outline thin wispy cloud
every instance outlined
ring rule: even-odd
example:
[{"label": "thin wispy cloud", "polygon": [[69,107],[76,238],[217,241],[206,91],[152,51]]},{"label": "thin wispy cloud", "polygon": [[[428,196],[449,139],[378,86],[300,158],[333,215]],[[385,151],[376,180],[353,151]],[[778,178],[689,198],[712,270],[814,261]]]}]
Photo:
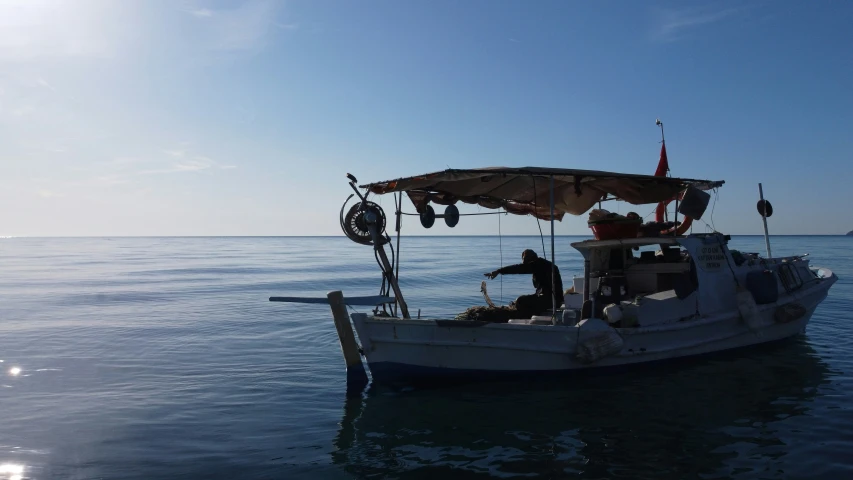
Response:
[{"label": "thin wispy cloud", "polygon": [[9,112],[14,116],[25,116],[30,114],[34,112],[35,108],[31,105],[24,105],[13,109]]},{"label": "thin wispy cloud", "polygon": [[109,187],[120,185],[136,183],[145,177],[175,174],[190,174],[238,168],[236,165],[221,165],[210,157],[193,152],[191,148],[173,148],[161,150],[162,154],[151,157],[120,156],[109,160],[98,162],[87,168],[75,168],[75,170],[90,172],[93,176],[85,179],[59,183],[60,188],[72,187],[79,188]]},{"label": "thin wispy cloud", "polygon": [[56,92],[56,89],[42,77],[37,77],[36,82],[37,84],[50,90],[53,92]]},{"label": "thin wispy cloud", "polygon": [[206,8],[199,8],[197,9],[192,9],[187,12],[191,14],[198,17],[209,17],[213,15],[212,11]]},{"label": "thin wispy cloud", "polygon": [[128,183],[128,179],[120,175],[104,175],[93,178],[96,184],[108,186],[124,184]]},{"label": "thin wispy cloud", "polygon": [[56,198],[63,197],[64,195],[60,193],[45,189],[40,189],[36,191],[37,195],[43,198]]},{"label": "thin wispy cloud", "polygon": [[184,162],[173,165],[171,171],[176,172],[195,172],[208,169],[213,165],[204,161],[198,160],[190,160],[185,162]]},{"label": "thin wispy cloud", "polygon": [[101,175],[88,180],[88,186],[109,186],[120,185],[129,183],[129,180],[125,176],[119,175]]},{"label": "thin wispy cloud", "polygon": [[183,149],[164,149],[163,153],[175,160],[170,163],[153,168],[133,171],[130,175],[147,175],[198,172],[210,170],[216,168],[222,169],[229,168],[236,168],[236,166],[221,166],[214,160],[207,156],[196,153],[188,148]]},{"label": "thin wispy cloud", "polygon": [[186,151],[182,150],[177,150],[173,149],[171,150],[164,150],[164,154],[165,153],[170,156],[178,158],[182,158],[186,155]]},{"label": "thin wispy cloud", "polygon": [[706,7],[698,8],[691,8],[686,7],[675,9],[662,9],[657,12],[656,24],[652,31],[652,39],[659,41],[674,41],[684,37],[689,33],[702,27],[738,17],[744,13],[742,8],[711,9]]},{"label": "thin wispy cloud", "polygon": [[130,183],[129,179],[126,175],[120,174],[104,174],[93,177],[84,179],[66,181],[58,184],[59,188],[67,189],[82,188],[86,189],[111,187],[119,185],[124,185]]},{"label": "thin wispy cloud", "polygon": [[141,163],[147,161],[147,160],[134,157],[117,157],[104,163],[108,165],[122,166]]},{"label": "thin wispy cloud", "polygon": [[267,43],[270,31],[274,27],[281,29],[294,30],[299,27],[295,23],[282,23],[275,20],[281,3],[271,0],[256,0],[244,3],[234,8],[226,9],[212,9],[204,7],[194,7],[185,11],[198,19],[210,39],[210,47],[216,50],[231,51],[254,50],[260,49]]},{"label": "thin wispy cloud", "polygon": [[197,172],[211,168],[213,164],[207,161],[196,158],[182,161],[163,168],[147,170],[136,172],[137,175],[168,174],[172,173],[193,172]]}]

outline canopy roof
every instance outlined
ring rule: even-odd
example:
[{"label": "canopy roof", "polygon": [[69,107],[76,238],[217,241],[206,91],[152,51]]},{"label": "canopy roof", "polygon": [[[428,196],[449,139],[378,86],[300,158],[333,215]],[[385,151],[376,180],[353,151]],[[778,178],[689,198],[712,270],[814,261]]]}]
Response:
[{"label": "canopy roof", "polygon": [[720,187],[724,182],[585,170],[531,167],[512,168],[502,167],[490,167],[477,169],[450,169],[437,172],[362,185],[374,194],[385,194],[395,192],[406,192],[419,212],[430,202],[445,205],[453,204],[459,201],[488,208],[504,207],[510,214],[532,214],[542,219],[550,219],[550,176],[554,177],[554,219],[561,220],[564,214],[581,215],[609,195],[635,205],[652,204],[672,198],[681,191],[689,187],[705,190]]}]

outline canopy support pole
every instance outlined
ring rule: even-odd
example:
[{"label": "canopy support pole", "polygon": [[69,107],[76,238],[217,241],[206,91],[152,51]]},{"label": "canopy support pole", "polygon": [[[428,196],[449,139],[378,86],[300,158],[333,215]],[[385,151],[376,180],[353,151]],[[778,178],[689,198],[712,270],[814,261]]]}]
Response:
[{"label": "canopy support pole", "polygon": [[677,194],[675,200],[674,222],[675,224],[673,228],[673,236],[676,237],[678,236],[678,210],[679,202]]},{"label": "canopy support pole", "polygon": [[550,213],[551,235],[551,276],[552,286],[551,290],[552,294],[552,322],[555,322],[557,306],[556,303],[556,294],[555,289],[556,285],[555,274],[555,258],[554,235],[554,176],[550,175]]},{"label": "canopy support pole", "polygon": [[[583,298],[583,305],[581,309],[581,319],[585,318],[584,313],[585,308],[590,300],[590,270],[591,266],[589,258],[587,257],[588,253],[585,253],[584,264],[584,275]],[[592,313],[589,313],[590,317],[592,316]]]},{"label": "canopy support pole", "polygon": [[[399,278],[400,258],[400,239],[401,231],[402,209],[402,202],[403,192],[400,192],[399,196],[399,200],[396,206],[396,230],[397,234],[396,259],[396,270],[394,274],[395,278]],[[395,316],[396,314],[396,303],[395,305]],[[395,194],[395,200],[396,198],[396,192]]]}]

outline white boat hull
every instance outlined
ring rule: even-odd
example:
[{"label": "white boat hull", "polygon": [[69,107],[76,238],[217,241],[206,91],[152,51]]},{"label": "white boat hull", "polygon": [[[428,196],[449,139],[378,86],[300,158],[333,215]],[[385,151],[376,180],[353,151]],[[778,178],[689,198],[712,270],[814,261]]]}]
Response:
[{"label": "white boat hull", "polygon": [[[781,340],[803,333],[816,308],[824,298],[837,277],[832,277],[810,285],[792,295],[782,295],[777,302],[758,306],[758,315],[747,324],[736,311],[721,315],[650,327],[614,329],[621,338],[621,350],[593,361],[581,361],[578,357],[579,346],[602,332],[575,326],[539,325],[493,323],[475,326],[470,323],[451,320],[386,318],[357,314],[351,315],[374,381],[379,383],[421,377],[471,376],[475,377],[516,374],[551,373],[631,365],[711,353]],[[795,301],[806,309],[803,315],[791,321],[779,322],[773,317],[779,307]]]}]

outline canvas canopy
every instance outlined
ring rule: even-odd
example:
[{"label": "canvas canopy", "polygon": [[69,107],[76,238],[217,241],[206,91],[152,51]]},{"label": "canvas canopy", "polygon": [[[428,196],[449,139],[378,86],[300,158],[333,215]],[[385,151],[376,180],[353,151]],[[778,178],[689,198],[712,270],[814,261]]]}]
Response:
[{"label": "canvas canopy", "polygon": [[498,167],[476,169],[450,169],[438,172],[361,185],[373,194],[385,194],[395,192],[406,192],[418,211],[422,212],[428,202],[445,205],[461,202],[492,209],[502,207],[512,214],[531,214],[541,219],[550,220],[550,176],[554,178],[554,219],[561,220],[564,214],[580,215],[588,211],[597,203],[611,196],[635,205],[652,204],[667,200],[689,187],[707,190],[721,186],[725,182],[584,170],[531,167],[514,168]]}]

